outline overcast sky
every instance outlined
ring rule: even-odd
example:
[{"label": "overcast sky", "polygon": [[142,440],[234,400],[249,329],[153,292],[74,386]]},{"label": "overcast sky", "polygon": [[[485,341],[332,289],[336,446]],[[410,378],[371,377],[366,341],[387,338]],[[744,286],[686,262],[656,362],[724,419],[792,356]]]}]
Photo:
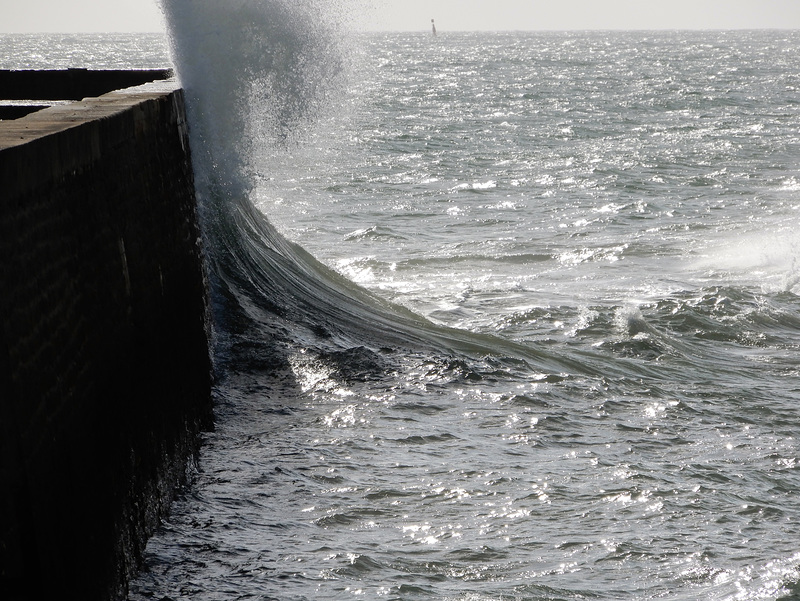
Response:
[{"label": "overcast sky", "polygon": [[[359,0],[370,7],[366,12],[367,29],[427,31],[433,17],[440,32],[459,30],[552,30],[575,29],[712,29],[747,28],[777,28],[800,29],[800,0]],[[156,0],[0,0],[0,32],[103,32],[162,31],[163,27]]]}]

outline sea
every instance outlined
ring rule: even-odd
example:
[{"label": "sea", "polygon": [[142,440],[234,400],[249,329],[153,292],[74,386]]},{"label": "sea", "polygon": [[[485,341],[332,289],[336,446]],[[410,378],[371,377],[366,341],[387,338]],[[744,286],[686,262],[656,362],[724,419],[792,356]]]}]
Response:
[{"label": "sea", "polygon": [[188,482],[149,543],[141,572],[130,587],[129,600],[334,600],[357,599],[472,601],[798,600],[800,588],[800,31],[643,31],[459,32],[351,33],[295,8],[306,4],[234,2],[204,10],[184,10],[177,0],[166,11],[170,35],[1,35],[1,68],[175,68],[186,92],[212,302],[215,376],[215,430],[206,433]]}]

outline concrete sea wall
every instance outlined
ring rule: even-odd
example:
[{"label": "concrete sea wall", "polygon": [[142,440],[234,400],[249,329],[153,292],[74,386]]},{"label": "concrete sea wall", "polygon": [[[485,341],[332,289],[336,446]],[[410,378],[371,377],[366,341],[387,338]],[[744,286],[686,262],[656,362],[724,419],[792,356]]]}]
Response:
[{"label": "concrete sea wall", "polygon": [[211,426],[211,375],[207,318],[207,299],[182,92],[174,81],[160,81],[44,109],[0,125],[0,491],[0,597],[27,599],[76,595],[84,599],[122,598],[149,536],[185,476],[187,460],[196,452],[200,430]]}]

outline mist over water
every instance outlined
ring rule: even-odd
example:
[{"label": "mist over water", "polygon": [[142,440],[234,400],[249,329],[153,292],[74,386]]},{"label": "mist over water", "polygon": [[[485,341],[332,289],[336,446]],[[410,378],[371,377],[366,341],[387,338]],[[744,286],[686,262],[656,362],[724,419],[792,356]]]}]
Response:
[{"label": "mist over water", "polygon": [[798,246],[800,38],[796,32],[528,33],[343,35],[341,15],[313,2],[183,2],[165,1],[176,68],[186,89],[214,301],[217,428],[207,435],[194,480],[148,547],[145,569],[132,587],[130,599],[562,599],[777,600],[799,595],[798,508]]}]

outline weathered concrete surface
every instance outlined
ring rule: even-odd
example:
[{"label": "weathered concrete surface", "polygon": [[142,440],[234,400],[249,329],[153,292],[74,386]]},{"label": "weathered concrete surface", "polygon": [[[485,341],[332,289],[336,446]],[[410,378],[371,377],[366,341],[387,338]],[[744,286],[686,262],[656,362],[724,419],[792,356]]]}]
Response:
[{"label": "weathered concrete surface", "polygon": [[174,82],[159,82],[64,106],[55,106],[0,125],[0,491],[0,598],[60,598],[66,594],[88,599],[121,598],[145,544],[185,473],[186,458],[197,449],[198,430],[211,424],[207,302],[182,93]]}]

